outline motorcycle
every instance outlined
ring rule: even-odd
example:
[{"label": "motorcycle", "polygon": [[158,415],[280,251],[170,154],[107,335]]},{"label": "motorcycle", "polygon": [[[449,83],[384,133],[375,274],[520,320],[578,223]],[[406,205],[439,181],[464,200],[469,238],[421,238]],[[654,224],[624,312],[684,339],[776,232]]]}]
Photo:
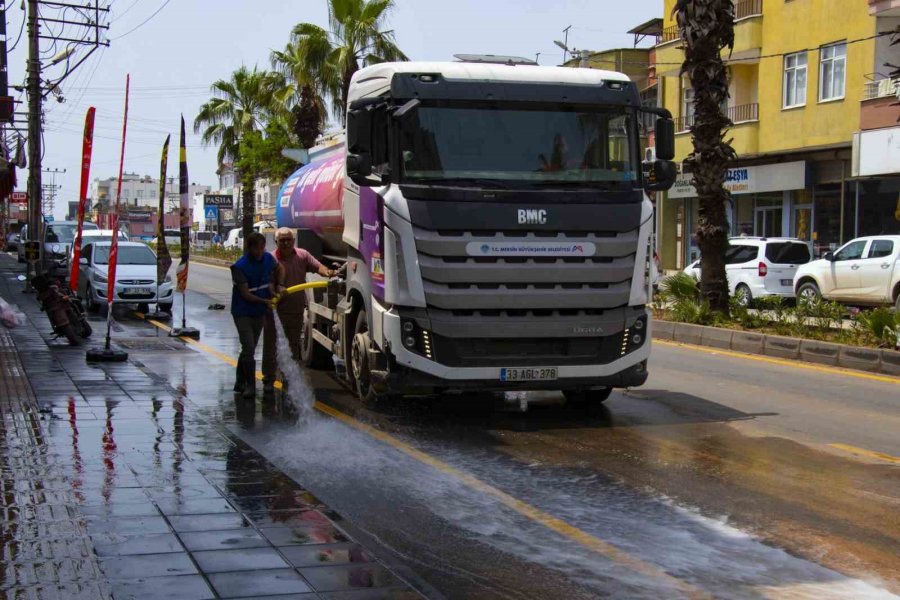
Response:
[{"label": "motorcycle", "polygon": [[80,344],[81,340],[90,337],[92,329],[87,320],[86,314],[81,302],[67,286],[61,285],[46,273],[32,278],[31,283],[36,291],[42,311],[46,312],[53,328],[54,333],[58,336],[64,336],[74,345]]}]

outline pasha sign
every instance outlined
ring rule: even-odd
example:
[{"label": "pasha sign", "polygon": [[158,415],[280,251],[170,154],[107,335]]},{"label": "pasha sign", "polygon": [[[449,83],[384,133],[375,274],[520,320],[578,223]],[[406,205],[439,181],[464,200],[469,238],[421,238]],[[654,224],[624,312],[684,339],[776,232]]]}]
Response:
[{"label": "pasha sign", "polygon": [[[726,174],[725,188],[734,195],[801,189],[806,188],[806,161],[797,161],[787,163],[733,168],[728,170]],[[696,197],[697,193],[693,185],[693,174],[683,174],[678,176],[675,183],[668,193],[668,197],[673,199],[682,198]]]}]

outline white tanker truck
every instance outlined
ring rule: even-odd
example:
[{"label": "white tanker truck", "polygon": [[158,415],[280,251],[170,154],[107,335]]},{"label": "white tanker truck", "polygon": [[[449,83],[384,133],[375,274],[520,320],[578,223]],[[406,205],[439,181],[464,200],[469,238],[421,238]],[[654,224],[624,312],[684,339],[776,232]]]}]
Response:
[{"label": "white tanker truck", "polygon": [[[624,74],[606,71],[506,64],[407,62],[374,65],[354,73],[349,90],[346,135],[311,151],[311,162],[289,177],[278,196],[278,224],[298,230],[298,243],[325,260],[344,264],[344,276],[323,289],[308,290],[301,356],[306,368],[337,369],[366,403],[387,395],[411,395],[470,390],[562,390],[570,400],[604,401],[614,387],[640,386],[646,381],[652,323],[648,312],[653,206],[645,192],[669,189],[675,178],[673,121],[667,110],[641,107],[636,87]],[[642,163],[641,135],[649,115],[655,115],[656,161]]]}]

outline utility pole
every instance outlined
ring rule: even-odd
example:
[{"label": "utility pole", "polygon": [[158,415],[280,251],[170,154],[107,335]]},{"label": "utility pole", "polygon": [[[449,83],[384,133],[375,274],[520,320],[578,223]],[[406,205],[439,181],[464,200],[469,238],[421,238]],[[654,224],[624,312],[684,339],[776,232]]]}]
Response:
[{"label": "utility pole", "polygon": [[45,215],[52,215],[55,207],[55,201],[58,191],[61,187],[56,184],[56,175],[62,173],[66,173],[66,169],[52,168],[54,169],[42,169],[42,173],[47,173],[51,175],[51,183],[48,185],[42,185],[42,189],[47,190],[48,193],[43,197],[42,208],[42,213]]},{"label": "utility pole", "polygon": [[[42,217],[41,148],[41,122],[42,118],[41,69],[39,42],[39,0],[28,0],[28,31],[29,53],[27,67],[27,90],[29,106],[28,120],[29,172],[27,189],[28,197],[28,236],[30,240],[39,242],[43,239],[42,232],[43,221]],[[39,256],[36,265],[36,274],[43,272],[43,244],[39,243]]]},{"label": "utility pole", "polygon": [[565,46],[564,51],[563,63],[564,65],[567,59],[568,47],[568,38],[569,30],[573,27],[570,25],[563,30],[565,36],[563,42]]}]

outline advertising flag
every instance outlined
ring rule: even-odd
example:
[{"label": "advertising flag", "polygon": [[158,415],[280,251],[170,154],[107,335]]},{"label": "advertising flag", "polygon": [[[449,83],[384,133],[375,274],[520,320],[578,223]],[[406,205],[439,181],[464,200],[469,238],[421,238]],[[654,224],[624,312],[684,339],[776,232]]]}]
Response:
[{"label": "advertising flag", "polygon": [[115,200],[115,206],[110,218],[110,227],[113,232],[110,247],[107,277],[107,302],[110,308],[108,315],[112,314],[112,304],[114,297],[118,247],[118,230],[120,202],[123,172],[129,101],[130,73],[126,78],[125,103],[122,134],[119,171]]},{"label": "advertising flag", "polygon": [[165,185],[167,170],[167,162],[171,135],[167,135],[162,149],[159,188],[158,222],[156,231],[157,241],[157,285],[161,285],[164,281],[167,274],[172,264],[172,259],[165,238],[164,216],[165,212]]},{"label": "advertising flag", "polygon": [[86,207],[92,151],[95,108],[89,106],[85,119],[83,138],[79,203],[77,217],[77,227],[72,249],[72,263],[70,267],[70,287],[71,291],[77,291],[80,271],[80,263],[83,225]]},{"label": "advertising flag", "polygon": [[181,252],[180,262],[177,268],[177,291],[184,293],[187,285],[191,221],[189,207],[189,189],[186,156],[185,122],[182,114],[181,120],[179,166],[179,185],[180,203],[179,214],[180,218]]}]

